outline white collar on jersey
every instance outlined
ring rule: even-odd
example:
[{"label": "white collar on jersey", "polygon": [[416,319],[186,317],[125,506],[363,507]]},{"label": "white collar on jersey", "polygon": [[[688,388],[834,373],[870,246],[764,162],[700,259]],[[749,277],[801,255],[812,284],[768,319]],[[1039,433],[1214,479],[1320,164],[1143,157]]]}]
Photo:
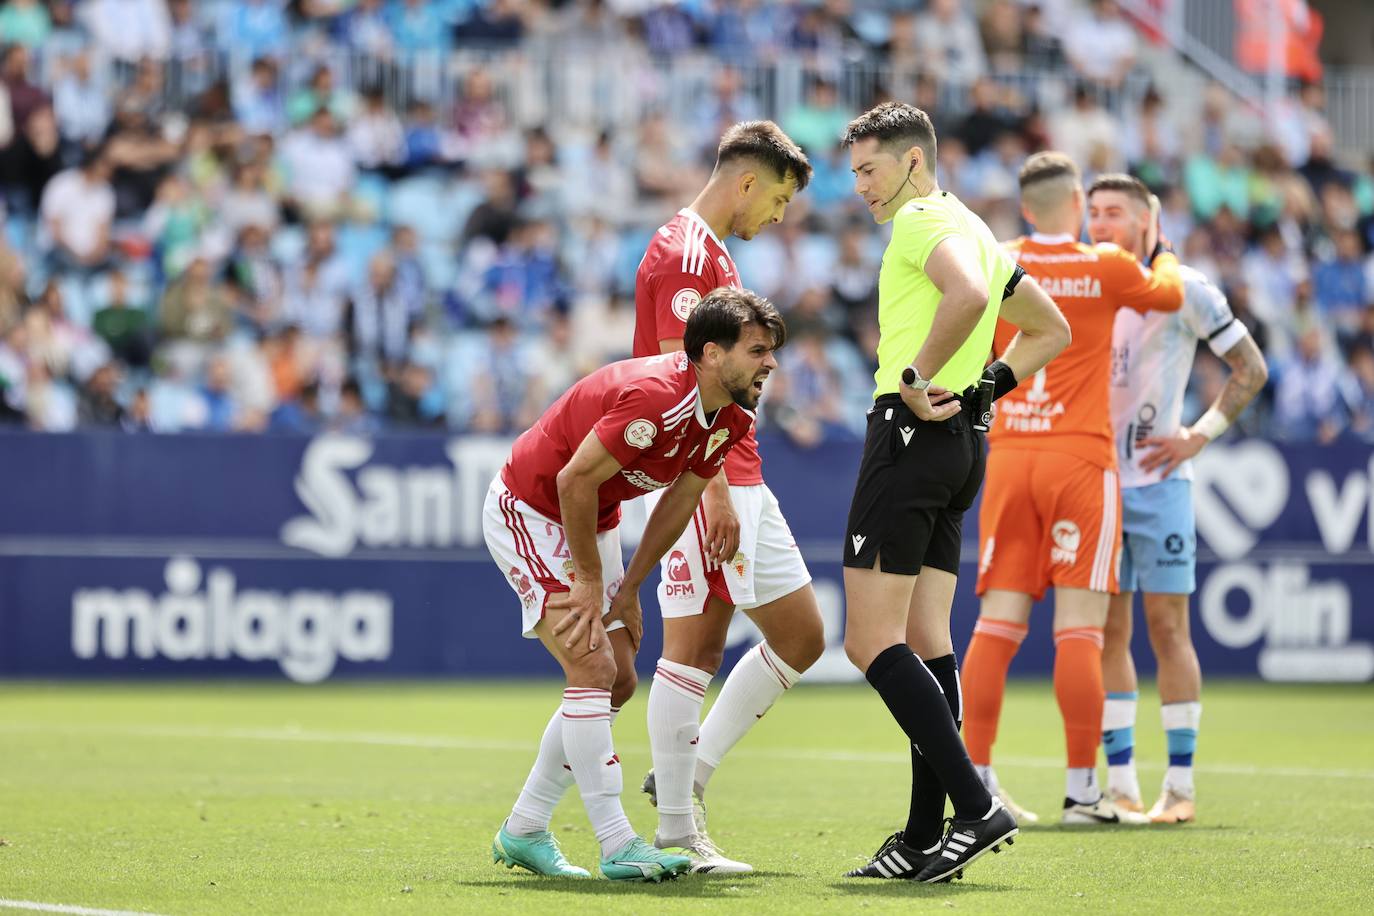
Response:
[{"label": "white collar on jersey", "polygon": [[1039,244],[1050,245],[1070,243],[1078,241],[1076,237],[1068,233],[1054,234],[1047,234],[1035,232],[1029,237],[1031,241]]},{"label": "white collar on jersey", "polygon": [[684,216],[704,228],[708,236],[718,244],[728,254],[728,250],[723,242],[716,236],[714,232],[701,215],[687,207],[678,210],[678,214]]}]

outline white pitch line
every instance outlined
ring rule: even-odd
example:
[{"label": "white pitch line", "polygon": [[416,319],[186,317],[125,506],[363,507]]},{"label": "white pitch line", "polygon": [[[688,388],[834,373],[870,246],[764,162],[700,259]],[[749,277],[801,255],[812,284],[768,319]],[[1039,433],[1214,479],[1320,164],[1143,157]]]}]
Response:
[{"label": "white pitch line", "polygon": [[[390,733],[317,731],[292,728],[264,729],[235,728],[80,726],[73,727],[38,724],[0,723],[0,731],[21,732],[60,732],[76,734],[104,734],[131,737],[274,741],[329,744],[342,744],[451,750],[533,752],[538,750],[534,742]],[[735,755],[760,759],[885,764],[909,762],[909,755],[890,752],[869,752],[791,748],[738,748],[731,752]],[[1213,763],[1197,765],[1198,773],[1219,775],[1374,780],[1374,770],[1277,766],[1265,766]],[[998,766],[1006,768],[1061,769],[1065,763],[1056,758],[1010,756],[999,759]],[[1136,766],[1145,770],[1163,770],[1163,764],[1139,761]],[[622,750],[633,753],[649,753],[647,746],[621,745]]]},{"label": "white pitch line", "polygon": [[0,899],[0,908],[67,914],[76,914],[76,916],[154,916],[156,915],[140,911],[116,910],[19,900]]}]

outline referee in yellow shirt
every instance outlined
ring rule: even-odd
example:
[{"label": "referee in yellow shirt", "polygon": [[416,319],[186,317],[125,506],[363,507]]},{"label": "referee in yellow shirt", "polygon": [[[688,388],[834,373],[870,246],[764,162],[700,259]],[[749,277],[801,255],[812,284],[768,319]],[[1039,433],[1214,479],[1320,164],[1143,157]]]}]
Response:
[{"label": "referee in yellow shirt", "polygon": [[[1009,258],[980,218],[937,184],[935,133],[927,113],[907,104],[886,102],[849,123],[845,135],[857,191],[878,223],[894,223],[880,271],[877,388],[845,537],[846,652],[881,697],[912,744],[912,798],[906,827],[889,838],[868,864],[849,873],[853,877],[911,878],[934,883],[958,876],[969,863],[1016,835],[1016,821],[980,782],[958,733],[962,702],[948,623],[958,568],[963,514],[972,504],[983,479],[992,402],[1044,366],[1070,342],[1069,327],[1051,299]],[[998,315],[1021,330],[1002,358],[986,367]],[[946,793],[955,808],[951,829],[941,835]]]}]

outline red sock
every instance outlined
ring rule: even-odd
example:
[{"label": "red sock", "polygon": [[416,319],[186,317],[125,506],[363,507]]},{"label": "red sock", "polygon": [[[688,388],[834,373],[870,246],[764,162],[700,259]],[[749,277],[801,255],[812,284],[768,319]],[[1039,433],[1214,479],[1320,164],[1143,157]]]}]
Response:
[{"label": "red sock", "polygon": [[1102,675],[1103,629],[1091,627],[1076,627],[1058,631],[1055,635],[1056,653],[1054,671],[1055,693],[1064,723],[1067,752],[1067,766],[1071,768],[1095,767],[1105,699]]},{"label": "red sock", "polygon": [[990,765],[992,745],[995,741],[1009,667],[1028,630],[1027,625],[979,617],[961,668],[961,677],[964,693],[964,739],[972,762],[977,765]]}]

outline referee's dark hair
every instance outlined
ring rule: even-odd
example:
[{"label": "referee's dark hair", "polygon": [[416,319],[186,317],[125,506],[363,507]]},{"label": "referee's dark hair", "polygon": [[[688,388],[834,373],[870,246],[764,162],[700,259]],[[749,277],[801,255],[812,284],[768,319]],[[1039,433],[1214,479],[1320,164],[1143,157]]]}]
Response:
[{"label": "referee's dark hair", "polygon": [[702,359],[705,345],[710,342],[727,349],[733,348],[740,338],[746,324],[758,325],[771,335],[774,350],[781,348],[787,339],[786,327],[780,314],[769,300],[751,291],[727,287],[720,287],[710,292],[696,307],[687,320],[683,338],[686,355],[695,363]]},{"label": "referee's dark hair", "polygon": [[864,139],[876,138],[880,145],[899,154],[913,146],[919,146],[924,154],[926,170],[934,174],[937,152],[937,142],[933,123],[926,112],[912,105],[895,101],[881,104],[848,123],[842,139],[842,146],[847,148]]},{"label": "referee's dark hair", "polygon": [[1116,191],[1124,193],[1148,209],[1150,205],[1151,192],[1144,182],[1133,176],[1122,173],[1102,173],[1091,184],[1088,191],[1089,196],[1098,191]]},{"label": "referee's dark hair", "polygon": [[718,146],[716,169],[731,162],[743,160],[754,160],[768,167],[780,182],[791,176],[796,182],[798,192],[805,189],[812,175],[813,169],[805,153],[776,123],[765,119],[736,123],[725,131]]}]

